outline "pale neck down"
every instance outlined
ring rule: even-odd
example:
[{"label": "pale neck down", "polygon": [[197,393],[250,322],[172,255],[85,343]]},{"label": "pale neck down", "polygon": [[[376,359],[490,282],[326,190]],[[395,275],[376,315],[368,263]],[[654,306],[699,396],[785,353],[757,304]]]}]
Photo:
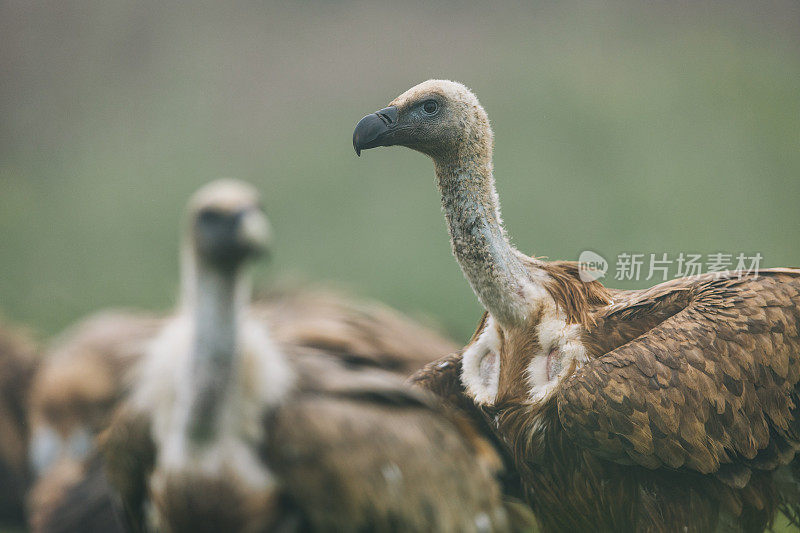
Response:
[{"label": "pale neck down", "polygon": [[509,327],[523,323],[528,317],[530,305],[526,300],[525,286],[530,283],[531,277],[524,263],[522,254],[511,245],[502,224],[499,202],[494,183],[491,155],[482,157],[468,152],[434,159],[437,180],[451,240],[452,250],[464,274],[482,305],[501,325]]},{"label": "pale neck down", "polygon": [[239,268],[227,272],[196,261],[190,265],[184,264],[186,272],[182,307],[192,321],[194,334],[191,346],[190,370],[191,390],[189,425],[189,437],[196,441],[205,441],[213,436],[217,427],[217,413],[227,394],[234,375],[238,345],[237,333],[240,318],[249,299],[250,289],[247,280]]}]

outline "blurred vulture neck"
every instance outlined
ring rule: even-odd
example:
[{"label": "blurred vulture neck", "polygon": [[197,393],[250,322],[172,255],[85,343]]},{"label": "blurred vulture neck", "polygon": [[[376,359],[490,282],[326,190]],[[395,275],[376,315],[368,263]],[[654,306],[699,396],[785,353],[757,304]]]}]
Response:
[{"label": "blurred vulture neck", "polygon": [[223,269],[195,260],[192,274],[193,283],[187,284],[184,305],[192,320],[194,333],[191,351],[190,376],[191,403],[188,428],[190,439],[200,442],[213,438],[217,423],[219,406],[223,403],[233,377],[237,347],[237,334],[239,318],[249,298],[249,286],[239,268]]},{"label": "blurred vulture neck", "polygon": [[522,262],[521,255],[509,242],[502,224],[499,202],[494,183],[491,155],[491,133],[479,142],[465,146],[459,151],[433,159],[454,254],[463,272],[484,308],[502,325],[509,327],[520,324],[526,320],[531,302],[526,301],[524,287],[530,283],[530,276]]}]

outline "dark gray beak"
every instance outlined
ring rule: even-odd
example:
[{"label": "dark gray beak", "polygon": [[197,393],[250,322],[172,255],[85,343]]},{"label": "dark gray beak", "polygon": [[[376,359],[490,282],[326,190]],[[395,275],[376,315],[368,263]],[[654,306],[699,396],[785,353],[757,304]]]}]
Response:
[{"label": "dark gray beak", "polygon": [[353,134],[353,145],[358,157],[362,150],[382,146],[389,146],[390,135],[398,120],[397,107],[391,106],[364,117],[357,124]]},{"label": "dark gray beak", "polygon": [[211,209],[202,210],[198,215],[194,225],[194,240],[198,253],[213,264],[220,267],[236,267],[244,261],[261,255],[268,251],[271,238],[271,231],[268,220],[260,208],[248,207],[240,210],[226,211]]}]

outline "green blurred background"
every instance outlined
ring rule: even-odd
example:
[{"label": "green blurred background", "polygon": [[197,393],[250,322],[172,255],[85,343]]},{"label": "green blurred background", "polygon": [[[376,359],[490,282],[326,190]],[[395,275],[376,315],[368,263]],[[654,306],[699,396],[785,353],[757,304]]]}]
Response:
[{"label": "green blurred background", "polygon": [[[508,228],[520,250],[557,259],[576,259],[582,250],[595,250],[613,262],[618,253],[762,253],[764,266],[800,265],[800,6],[797,2],[487,3],[481,7],[463,3],[305,1],[284,3],[254,1],[212,2],[9,0],[0,3],[0,307],[9,318],[30,324],[46,337],[88,312],[110,305],[168,309],[176,294],[178,227],[184,202],[196,187],[221,175],[242,178],[259,186],[277,233],[275,260],[256,272],[262,285],[281,279],[333,283],[436,322],[464,342],[481,312],[450,253],[430,161],[403,149],[369,151],[359,160],[352,151],[351,134],[356,121],[417,82],[435,76],[463,81],[475,90],[493,120],[496,136],[496,178]],[[640,287],[653,283],[611,281],[615,287]]]},{"label": "green blurred background", "polygon": [[[800,265],[800,7],[797,2],[495,3],[481,7],[459,3],[293,2],[155,2],[17,0],[0,2],[0,309],[48,336],[88,312],[108,305],[168,309],[176,293],[178,227],[184,201],[200,184],[224,175],[252,181],[261,191],[278,236],[274,261],[256,273],[263,284],[282,278],[330,282],[434,320],[462,342],[471,332],[481,310],[451,256],[430,160],[406,149],[385,149],[354,156],[350,138],[356,121],[417,82],[432,77],[456,78],[473,88],[492,117],[496,135],[495,171],[505,220],[516,245],[524,251],[557,259],[576,259],[583,249],[595,250],[613,262],[618,252],[761,252],[764,265]],[[623,283],[610,279],[609,284],[622,287],[645,286],[654,282]]]}]

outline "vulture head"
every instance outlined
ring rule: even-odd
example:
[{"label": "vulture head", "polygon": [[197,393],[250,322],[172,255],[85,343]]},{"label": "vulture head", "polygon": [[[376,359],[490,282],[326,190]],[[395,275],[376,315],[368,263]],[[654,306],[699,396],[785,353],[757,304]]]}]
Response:
[{"label": "vulture head", "polygon": [[428,80],[413,87],[396,98],[385,108],[364,117],[357,125],[353,135],[354,148],[359,156],[361,150],[383,146],[405,146],[434,157],[456,155],[461,149],[474,148],[475,144],[484,145],[484,152],[491,149],[492,135],[487,115],[477,98],[467,87],[460,83],[446,80]]},{"label": "vulture head", "polygon": [[475,95],[463,84],[445,80],[427,80],[402,93],[385,108],[364,117],[357,123],[353,136],[355,151],[384,146],[405,146],[432,157],[454,254],[465,276],[488,315],[475,338],[464,352],[462,382],[475,401],[485,405],[530,403],[539,404],[550,398],[564,380],[587,359],[581,342],[578,310],[607,303],[600,285],[571,280],[572,275],[519,252],[508,240],[502,221],[492,168],[493,135],[487,114]]},{"label": "vulture head", "polygon": [[201,262],[222,269],[235,269],[246,260],[260,255],[267,251],[271,238],[270,226],[261,206],[257,191],[246,183],[231,179],[215,181],[200,189],[190,201],[188,211],[188,229],[187,241],[190,245],[192,254]]}]

